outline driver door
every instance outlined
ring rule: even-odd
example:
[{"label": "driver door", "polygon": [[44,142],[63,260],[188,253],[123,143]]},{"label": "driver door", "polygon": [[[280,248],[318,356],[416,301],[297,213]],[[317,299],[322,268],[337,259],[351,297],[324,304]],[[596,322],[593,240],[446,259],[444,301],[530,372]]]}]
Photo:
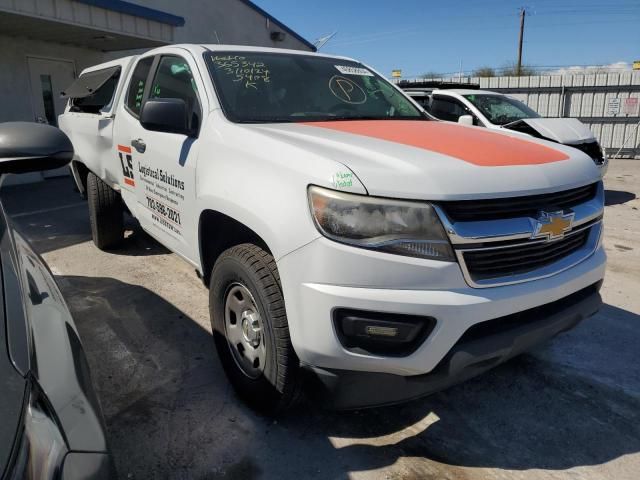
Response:
[{"label": "driver door", "polygon": [[[128,177],[127,172],[134,178],[124,178],[124,187],[130,189],[135,196],[136,206],[136,217],[144,229],[163,244],[195,265],[198,260],[197,243],[197,216],[195,212],[195,175],[199,146],[198,135],[206,106],[202,102],[204,87],[198,75],[195,64],[181,51],[177,53],[168,52],[156,56],[144,80],[133,78],[129,88],[127,100],[132,105],[123,107],[127,121],[121,123],[121,128],[117,134],[119,155],[123,160],[123,176]],[[147,130],[140,124],[139,115],[148,99],[177,98],[184,100],[187,105],[191,124],[197,132],[193,137],[182,134]]]}]

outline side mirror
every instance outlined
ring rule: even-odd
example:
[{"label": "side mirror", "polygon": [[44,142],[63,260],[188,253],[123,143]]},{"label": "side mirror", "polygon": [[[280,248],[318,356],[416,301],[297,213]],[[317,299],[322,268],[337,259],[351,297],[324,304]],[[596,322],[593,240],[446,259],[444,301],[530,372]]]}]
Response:
[{"label": "side mirror", "polygon": [[0,174],[12,173],[16,174],[55,169],[65,166],[72,160],[74,153],[72,144],[66,134],[57,128],[46,124],[23,122],[7,122],[0,124]]},{"label": "side mirror", "polygon": [[472,115],[461,115],[458,119],[458,123],[463,125],[472,126],[474,125],[474,119]]},{"label": "side mirror", "polygon": [[192,137],[195,133],[189,126],[189,121],[186,102],[182,99],[170,98],[165,99],[156,99],[145,101],[140,114],[140,122],[143,127],[148,130],[161,132],[183,134]]}]

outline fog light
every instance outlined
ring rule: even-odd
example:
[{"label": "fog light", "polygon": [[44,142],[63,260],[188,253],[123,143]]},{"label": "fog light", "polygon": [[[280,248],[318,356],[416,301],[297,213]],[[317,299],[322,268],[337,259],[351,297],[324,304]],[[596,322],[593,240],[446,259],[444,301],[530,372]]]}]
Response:
[{"label": "fog light", "polygon": [[336,331],[342,344],[346,349],[358,353],[397,356],[405,356],[414,352],[424,341],[434,328],[436,321],[433,317],[418,316],[380,312],[373,312],[341,308],[334,310],[333,314]]},{"label": "fog light", "polygon": [[368,335],[378,336],[395,337],[398,335],[398,330],[397,328],[377,326],[367,326],[365,330]]}]

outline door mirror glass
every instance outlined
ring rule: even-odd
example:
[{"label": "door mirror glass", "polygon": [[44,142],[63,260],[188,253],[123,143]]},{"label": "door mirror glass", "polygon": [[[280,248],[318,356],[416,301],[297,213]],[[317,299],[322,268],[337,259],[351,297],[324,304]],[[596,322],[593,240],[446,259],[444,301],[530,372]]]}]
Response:
[{"label": "door mirror glass", "polygon": [[0,124],[0,173],[23,173],[55,169],[65,166],[72,160],[74,152],[71,142],[64,132],[55,127],[44,124],[24,122],[9,122]]},{"label": "door mirror glass", "polygon": [[458,119],[458,123],[463,125],[472,126],[474,125],[474,119],[472,115],[461,115]]},{"label": "door mirror glass", "polygon": [[144,103],[140,116],[140,122],[143,127],[148,130],[182,134],[192,136],[194,133],[189,126],[187,107],[186,103],[183,99],[171,98],[149,100]]}]

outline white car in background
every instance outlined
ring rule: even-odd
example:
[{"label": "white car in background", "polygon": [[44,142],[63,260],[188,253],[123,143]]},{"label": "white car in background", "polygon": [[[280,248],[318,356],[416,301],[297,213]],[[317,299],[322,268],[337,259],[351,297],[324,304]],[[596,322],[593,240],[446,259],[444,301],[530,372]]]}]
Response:
[{"label": "white car in background", "polygon": [[404,88],[405,92],[422,106],[433,116],[440,120],[456,122],[467,125],[474,125],[496,130],[507,130],[577,148],[591,157],[604,175],[608,166],[608,161],[604,150],[599,144],[593,133],[585,124],[574,118],[544,118],[521,101],[503,94],[485,90],[471,89]]}]

